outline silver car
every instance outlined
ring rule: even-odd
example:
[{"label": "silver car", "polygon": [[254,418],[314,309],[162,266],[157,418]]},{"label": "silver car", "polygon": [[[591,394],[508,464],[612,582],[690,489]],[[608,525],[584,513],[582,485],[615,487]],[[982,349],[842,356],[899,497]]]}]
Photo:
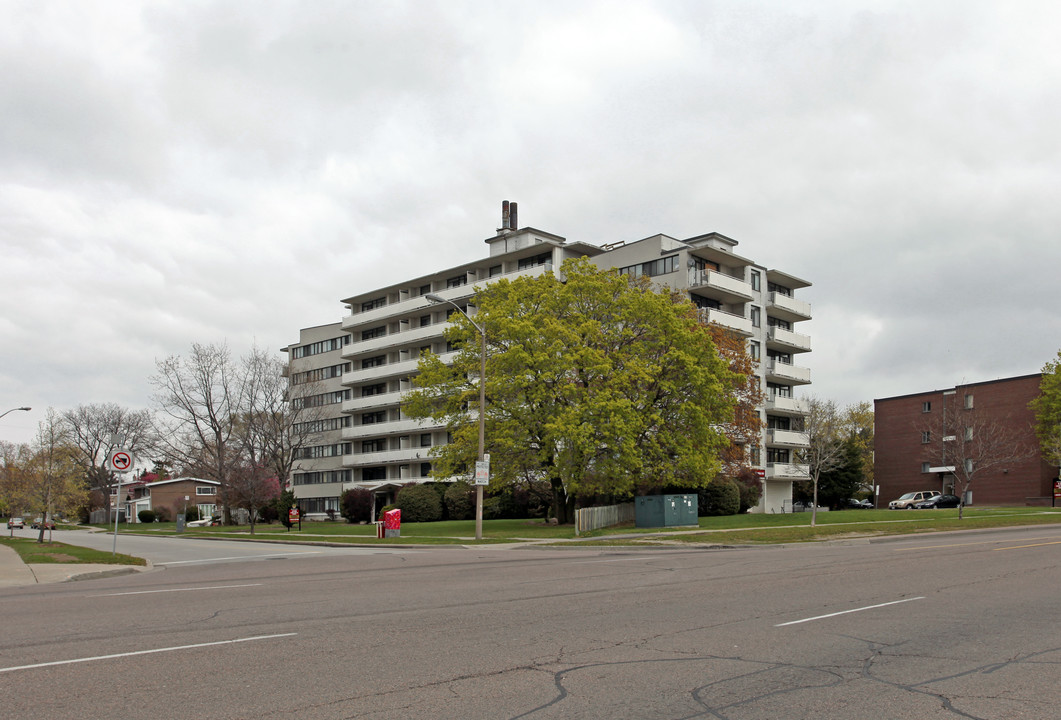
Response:
[{"label": "silver car", "polygon": [[915,504],[940,495],[942,493],[934,491],[918,491],[905,493],[897,499],[889,503],[889,509],[912,509]]}]

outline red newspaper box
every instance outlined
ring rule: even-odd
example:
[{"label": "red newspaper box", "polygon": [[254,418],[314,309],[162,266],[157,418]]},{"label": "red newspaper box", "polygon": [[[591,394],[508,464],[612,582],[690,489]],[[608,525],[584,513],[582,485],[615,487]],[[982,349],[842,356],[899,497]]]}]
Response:
[{"label": "red newspaper box", "polygon": [[400,521],[401,513],[400,509],[393,509],[384,513],[385,537],[400,537]]}]

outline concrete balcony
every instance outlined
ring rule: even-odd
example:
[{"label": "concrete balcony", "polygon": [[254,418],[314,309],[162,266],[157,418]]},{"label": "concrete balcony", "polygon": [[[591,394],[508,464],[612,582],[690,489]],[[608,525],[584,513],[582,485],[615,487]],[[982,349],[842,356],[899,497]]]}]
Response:
[{"label": "concrete balcony", "polygon": [[807,434],[803,432],[775,429],[767,429],[766,445],[776,447],[801,448],[809,447],[809,440]]},{"label": "concrete balcony", "polygon": [[789,397],[776,396],[768,396],[765,406],[765,410],[770,414],[786,416],[806,416],[809,412],[809,405],[804,401]]},{"label": "concrete balcony", "polygon": [[412,447],[401,449],[362,453],[357,453],[345,456],[345,466],[350,468],[385,464],[402,463],[431,462],[433,458],[430,455],[431,447]]},{"label": "concrete balcony", "polygon": [[774,358],[768,358],[766,362],[766,379],[771,382],[780,382],[786,384],[798,385],[809,384],[811,381],[811,373],[810,369],[781,362]]},{"label": "concrete balcony", "polygon": [[399,392],[393,392],[389,393],[384,393],[368,396],[358,397],[342,402],[342,409],[344,413],[354,413],[361,412],[400,405],[403,393]]},{"label": "concrete balcony", "polygon": [[[384,321],[399,318],[421,316],[426,309],[433,308],[437,309],[443,306],[428,301],[422,294],[414,297],[365,312],[352,313],[341,320],[343,331],[356,332],[355,328],[361,328],[379,324]],[[472,281],[456,287],[434,290],[432,291],[444,299],[455,301],[472,296],[480,285],[506,277],[541,275],[554,269],[550,263],[496,276],[491,278]]]},{"label": "concrete balcony", "polygon": [[701,322],[705,322],[720,325],[746,336],[751,336],[754,332],[750,319],[735,314],[720,310],[708,308],[700,309],[700,314]]},{"label": "concrete balcony", "polygon": [[766,480],[793,481],[801,481],[810,480],[809,465],[803,464],[781,463],[768,463],[766,467]]},{"label": "concrete balcony", "polygon": [[416,373],[419,360],[408,360],[399,362],[386,364],[369,368],[358,369],[342,374],[342,385],[355,385],[379,381],[389,377],[400,376],[405,377]]},{"label": "concrete balcony", "polygon": [[431,424],[432,420],[402,419],[401,420],[389,421],[359,425],[343,428],[342,433],[342,439],[354,441],[372,437],[412,434],[417,434],[440,428],[441,426]]},{"label": "concrete balcony", "polygon": [[378,354],[387,350],[400,347],[425,344],[425,341],[437,339],[441,337],[446,324],[438,324],[414,328],[401,332],[393,333],[361,341],[355,340],[342,348],[342,358],[348,359],[356,356]]},{"label": "concrete balcony", "polygon": [[811,340],[809,336],[780,328],[776,327],[768,327],[767,344],[768,348],[783,350],[789,352],[809,352],[811,349]]},{"label": "concrete balcony", "polygon": [[768,315],[792,322],[811,319],[811,304],[797,299],[790,296],[775,292],[768,292],[766,305]]},{"label": "concrete balcony", "polygon": [[752,300],[755,296],[751,285],[741,280],[715,271],[690,269],[688,279],[690,289],[696,289],[702,294],[720,298],[726,302],[744,302]]}]

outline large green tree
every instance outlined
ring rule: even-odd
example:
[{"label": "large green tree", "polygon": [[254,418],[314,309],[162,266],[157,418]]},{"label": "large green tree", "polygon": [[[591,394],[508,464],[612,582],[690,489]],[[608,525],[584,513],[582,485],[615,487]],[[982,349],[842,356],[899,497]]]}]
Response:
[{"label": "large green tree", "polygon": [[[492,483],[514,482],[530,474],[547,478],[553,487],[556,515],[561,522],[570,522],[576,496],[593,494],[619,496],[671,487],[694,488],[707,484],[720,470],[720,454],[729,443],[722,429],[731,419],[740,376],[728,368],[686,297],[654,290],[646,278],[634,279],[594,267],[587,259],[565,261],[560,273],[500,280],[478,290],[472,300],[474,318],[487,335],[486,395],[487,450],[491,455]],[[477,452],[477,425],[472,413],[478,406],[480,334],[465,317],[454,312],[446,337],[457,349],[453,355],[422,355],[414,389],[403,406],[404,413],[446,424],[453,440],[436,450],[435,477],[468,476]]]},{"label": "large green tree", "polygon": [[1040,384],[1040,396],[1030,404],[1036,416],[1036,434],[1045,460],[1053,465],[1061,466],[1061,349],[1056,359],[1045,364],[1042,370],[1042,376]]}]

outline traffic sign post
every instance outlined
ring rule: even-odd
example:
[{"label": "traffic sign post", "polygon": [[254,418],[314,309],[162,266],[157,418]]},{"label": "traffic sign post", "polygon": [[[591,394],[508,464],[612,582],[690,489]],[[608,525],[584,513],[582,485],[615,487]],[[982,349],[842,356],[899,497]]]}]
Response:
[{"label": "traffic sign post", "polygon": [[112,555],[116,555],[116,546],[118,534],[118,524],[121,513],[121,479],[123,474],[132,470],[134,464],[132,452],[119,448],[111,451],[108,457],[108,463],[111,470],[117,474],[117,485],[115,503],[115,520],[114,535],[112,549]]}]

